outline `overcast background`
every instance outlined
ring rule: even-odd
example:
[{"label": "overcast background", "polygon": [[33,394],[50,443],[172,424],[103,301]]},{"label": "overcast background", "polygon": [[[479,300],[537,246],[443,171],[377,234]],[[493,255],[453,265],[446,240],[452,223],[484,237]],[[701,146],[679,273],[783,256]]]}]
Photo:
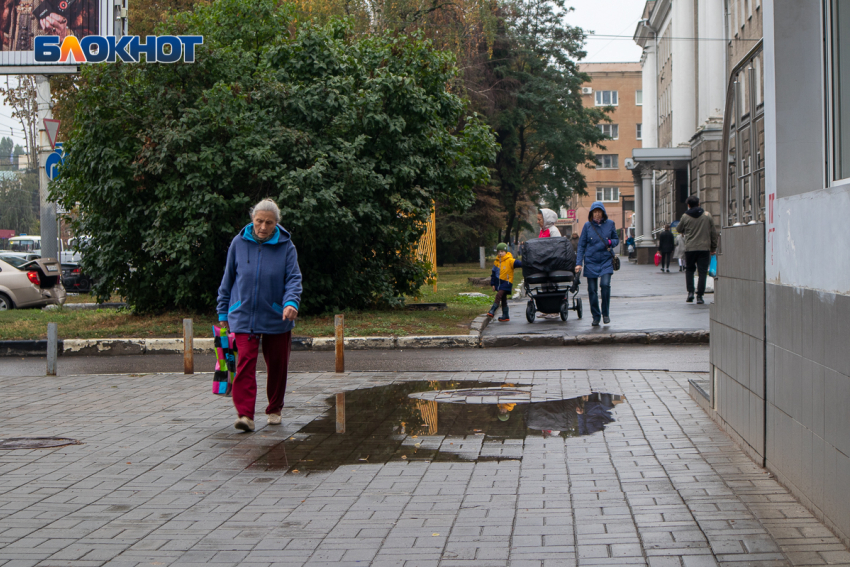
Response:
[{"label": "overcast background", "polygon": [[[587,55],[585,62],[635,62],[640,60],[641,50],[631,38],[641,17],[646,0],[567,0],[567,4],[575,9],[565,17],[567,23],[606,37],[589,36],[586,47]],[[25,143],[21,126],[17,120],[11,117],[12,109],[2,104],[0,108],[0,137],[12,137],[15,143],[25,147]],[[12,84],[16,84],[16,77],[8,77]],[[5,86],[5,76],[0,79]]]}]

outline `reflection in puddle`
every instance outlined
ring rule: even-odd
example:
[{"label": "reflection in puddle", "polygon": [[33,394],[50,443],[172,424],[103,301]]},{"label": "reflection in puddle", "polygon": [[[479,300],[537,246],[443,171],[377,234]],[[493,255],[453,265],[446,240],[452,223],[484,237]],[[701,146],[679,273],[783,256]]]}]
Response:
[{"label": "reflection in puddle", "polygon": [[253,468],[304,472],[333,469],[346,464],[378,464],[393,461],[467,461],[518,460],[522,458],[523,440],[528,437],[573,437],[602,431],[614,418],[611,409],[625,400],[622,396],[596,392],[568,399],[559,399],[552,395],[532,393],[531,386],[432,381],[404,383],[351,391],[328,398],[333,408],[249,465]]}]

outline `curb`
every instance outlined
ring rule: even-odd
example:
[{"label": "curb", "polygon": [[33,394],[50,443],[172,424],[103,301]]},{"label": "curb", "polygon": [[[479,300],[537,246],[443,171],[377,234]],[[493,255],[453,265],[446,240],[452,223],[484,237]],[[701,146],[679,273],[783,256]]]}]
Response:
[{"label": "curb", "polygon": [[[489,348],[579,346],[609,344],[676,345],[687,344],[710,344],[710,335],[708,330],[642,333],[621,333],[568,336],[550,334],[485,336],[480,335],[489,323],[489,318],[483,316],[475,319],[473,325],[478,323],[482,330],[472,330],[469,335],[420,336],[404,337],[348,337],[344,342],[346,349],[353,350],[429,349],[454,348]],[[67,339],[58,341],[58,353],[63,356],[108,356],[158,354],[183,354],[182,339]],[[47,340],[30,340],[26,341],[0,341],[0,356],[46,356]],[[336,345],[333,338],[292,337],[292,351],[332,351]],[[194,353],[199,354],[213,353],[213,339],[194,339]]]}]

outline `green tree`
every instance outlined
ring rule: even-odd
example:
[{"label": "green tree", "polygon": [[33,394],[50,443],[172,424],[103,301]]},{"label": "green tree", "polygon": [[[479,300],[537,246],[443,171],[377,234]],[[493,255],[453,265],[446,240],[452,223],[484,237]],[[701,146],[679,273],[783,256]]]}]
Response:
[{"label": "green tree", "polygon": [[28,174],[5,172],[0,177],[0,224],[0,228],[14,230],[18,233],[33,234],[39,234],[38,205],[39,201],[38,175],[32,173]]},{"label": "green tree", "polygon": [[10,156],[12,156],[15,144],[12,139],[7,137],[3,137],[0,141],[0,164],[9,165],[9,160]]},{"label": "green tree", "polygon": [[140,311],[174,306],[207,310],[213,305],[230,240],[247,222],[248,207],[266,195],[276,199],[297,247],[306,287],[301,308],[309,312],[399,303],[402,296],[419,288],[427,276],[429,267],[415,259],[411,247],[421,236],[433,199],[459,210],[472,202],[472,185],[486,180],[495,148],[491,132],[477,117],[465,115],[463,101],[445,88],[456,71],[451,57],[417,37],[357,36],[337,20],[322,27],[294,23],[288,6],[269,0],[219,0],[166,22],[164,30],[205,35],[194,64],[85,66],[76,102],[75,125],[67,140],[68,155],[61,180],[52,185],[52,196],[68,208],[79,202],[74,232],[91,236],[84,249],[85,270],[96,280],[99,297],[116,290]]},{"label": "green tree", "polygon": [[544,202],[556,209],[574,192],[585,194],[586,183],[579,169],[582,164],[593,166],[594,155],[591,149],[605,139],[596,125],[607,116],[601,110],[583,107],[580,87],[589,78],[578,70],[578,61],[586,55],[582,48],[585,36],[581,29],[563,24],[563,16],[567,11],[562,0],[517,0],[505,7],[504,18],[493,43],[492,54],[481,54],[482,60],[469,74],[468,80],[477,106],[487,117],[500,145],[492,170],[494,184],[499,187],[500,197],[506,215],[504,240],[509,241],[523,225],[519,206],[524,202]]}]

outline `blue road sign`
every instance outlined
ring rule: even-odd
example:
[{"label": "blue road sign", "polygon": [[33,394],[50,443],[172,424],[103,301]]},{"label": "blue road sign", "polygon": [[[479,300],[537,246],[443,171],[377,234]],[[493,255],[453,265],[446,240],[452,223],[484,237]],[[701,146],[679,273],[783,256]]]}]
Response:
[{"label": "blue road sign", "polygon": [[58,170],[58,166],[64,163],[64,153],[62,149],[62,143],[56,143],[54,151],[46,157],[45,166],[46,174],[50,180],[55,180],[59,178],[60,174]]}]

